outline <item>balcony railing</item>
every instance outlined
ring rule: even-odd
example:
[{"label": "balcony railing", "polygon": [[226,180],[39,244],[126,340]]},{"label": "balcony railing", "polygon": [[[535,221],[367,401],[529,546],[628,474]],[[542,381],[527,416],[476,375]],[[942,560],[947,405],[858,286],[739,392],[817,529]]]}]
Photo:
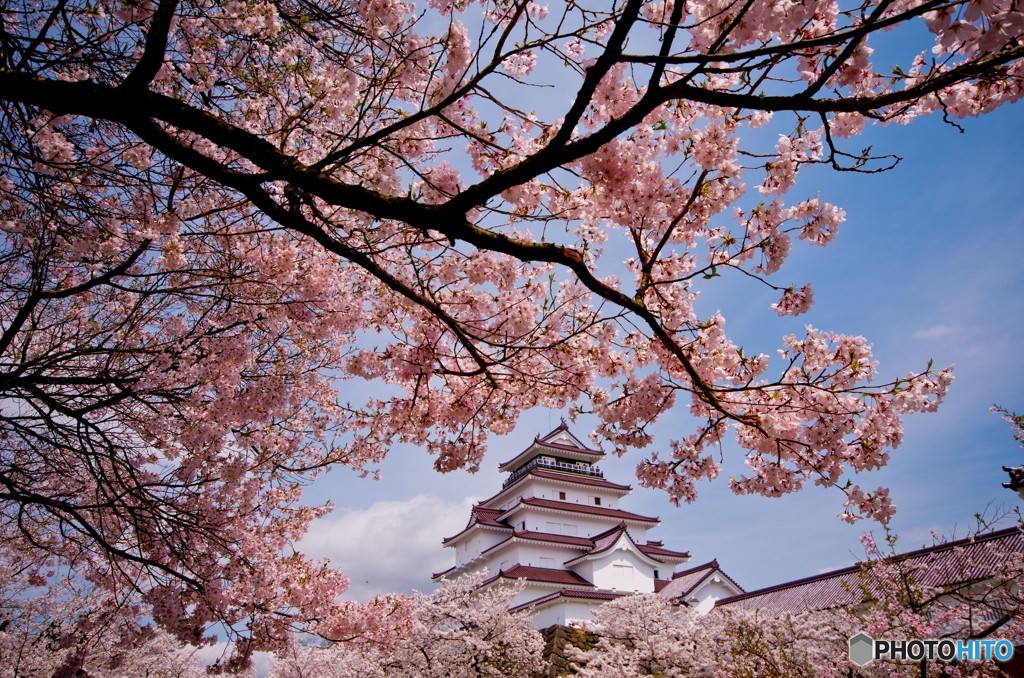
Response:
[{"label": "balcony railing", "polygon": [[537,457],[513,473],[503,484],[503,489],[514,483],[534,469],[538,468],[569,472],[592,477],[603,478],[603,472],[596,467],[584,462],[566,462],[549,458]]}]

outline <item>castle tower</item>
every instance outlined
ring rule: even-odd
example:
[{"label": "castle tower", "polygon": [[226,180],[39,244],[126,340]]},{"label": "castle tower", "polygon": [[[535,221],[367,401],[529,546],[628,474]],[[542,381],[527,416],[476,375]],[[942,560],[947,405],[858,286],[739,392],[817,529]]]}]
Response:
[{"label": "castle tower", "polygon": [[485,568],[492,576],[483,584],[487,586],[503,580],[525,579],[526,585],[512,609],[530,608],[537,614],[537,627],[588,618],[594,606],[625,594],[659,591],[670,583],[676,566],[689,560],[689,553],[665,548],[661,541],[648,540],[647,532],[661,523],[658,518],[639,515],[619,508],[620,502],[632,488],[606,480],[597,465],[605,453],[587,447],[567,429],[565,422],[545,436],[536,438],[524,451],[499,466],[499,470],[510,473],[500,492],[474,506],[466,528],[442,542],[456,552],[456,566],[434,576],[435,582]]}]

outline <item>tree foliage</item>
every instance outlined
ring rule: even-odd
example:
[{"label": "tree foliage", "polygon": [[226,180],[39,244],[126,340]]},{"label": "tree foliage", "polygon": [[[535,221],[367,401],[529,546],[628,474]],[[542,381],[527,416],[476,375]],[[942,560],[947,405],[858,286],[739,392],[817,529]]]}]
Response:
[{"label": "tree foliage", "polygon": [[[887,493],[849,486],[848,473],[882,466],[901,437],[901,415],[936,407],[952,377],[930,368],[889,383],[870,383],[877,370],[866,340],[815,329],[784,339],[779,367],[734,345],[719,314],[703,317],[693,309],[697,291],[724,275],[746,275],[779,291],[776,313],[797,315],[811,305],[812,289],[777,279],[795,237],[820,246],[831,242],[845,215],[834,204],[793,191],[799,170],[814,163],[857,172],[884,170],[892,159],[850,152],[844,144],[870,121],[905,123],[920,115],[973,116],[1020,97],[1023,13],[1011,0],[644,1],[548,5],[518,0],[432,0],[422,8],[400,0],[2,0],[0,62],[0,536],[8,549],[44,556],[109,590],[135,589],[159,625],[190,641],[220,621],[251,649],[279,647],[295,625],[332,638],[393,636],[409,612],[400,599],[340,604],[345,577],[291,550],[319,510],[301,506],[301,485],[333,464],[367,470],[397,441],[426,446],[440,470],[478,466],[491,434],[508,432],[528,407],[588,407],[602,419],[598,433],[619,452],[650,443],[646,427],[675,405],[688,406],[697,423],[640,464],[639,477],[679,501],[695,498],[695,482],[718,474],[710,450],[732,427],[751,471],[732,481],[734,491],[779,496],[812,480],[846,492],[846,518],[891,516]],[[883,30],[916,45],[917,57],[875,64],[871,54]]]},{"label": "tree foliage", "polygon": [[997,661],[908,661],[876,660],[863,667],[848,661],[849,639],[862,631],[879,640],[1002,638],[1018,646],[1024,638],[1024,599],[1021,594],[1024,577],[1024,557],[1018,540],[1001,539],[959,547],[935,560],[908,558],[894,551],[896,539],[891,533],[886,550],[878,549],[869,535],[864,538],[866,557],[854,582],[848,587],[853,604],[816,610],[812,596],[804,610],[747,609],[724,605],[703,616],[686,607],[676,608],[654,594],[624,597],[600,607],[584,628],[600,637],[596,645],[586,651],[575,651],[576,674],[584,677],[613,675],[688,676],[863,676],[1006,676]]},{"label": "tree foliage", "polygon": [[433,594],[415,594],[412,598],[412,623],[399,640],[387,646],[371,643],[337,643],[328,647],[294,644],[274,662],[272,677],[277,678],[351,678],[396,676],[422,678],[475,678],[485,676],[500,678],[528,678],[539,674],[543,667],[542,656],[544,642],[528,614],[508,612],[513,600],[523,587],[521,583],[480,589],[486,573],[478,573],[443,582]]},{"label": "tree foliage", "polygon": [[80,675],[81,671],[93,678],[117,678],[125,676],[145,676],[149,678],[199,678],[207,674],[198,659],[198,647],[185,645],[165,631],[138,624],[138,597],[132,592],[126,597],[71,577],[61,576],[30,560],[2,558],[0,562],[0,675],[5,678],[38,677],[68,678]]},{"label": "tree foliage", "polygon": [[841,611],[793,614],[776,614],[757,611],[717,609],[704,616],[686,607],[678,608],[656,595],[636,595],[619,599],[599,608],[585,628],[599,636],[597,645],[587,652],[575,651],[576,674],[585,678],[605,676],[775,676],[846,676],[853,665],[846,660],[846,642],[857,630],[852,618]]}]

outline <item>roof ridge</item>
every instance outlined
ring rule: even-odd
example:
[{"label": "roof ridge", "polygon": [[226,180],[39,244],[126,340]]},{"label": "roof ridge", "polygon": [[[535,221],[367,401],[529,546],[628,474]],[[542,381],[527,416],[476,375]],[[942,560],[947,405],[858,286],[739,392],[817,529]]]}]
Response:
[{"label": "roof ridge", "polygon": [[713,560],[703,564],[695,566],[673,574],[672,578],[675,579],[694,573],[705,568],[720,568],[716,559]]},{"label": "roof ridge", "polygon": [[[604,489],[619,491],[632,492],[632,486],[612,482],[600,477],[575,474],[571,471],[562,471],[544,468],[533,468],[491,496],[481,501],[478,505],[486,504],[511,489],[515,487],[531,476],[557,482],[561,481],[587,485]],[[555,478],[551,475],[559,475],[564,477]]]},{"label": "roof ridge", "polygon": [[592,515],[604,515],[608,517],[619,517],[624,520],[635,520],[641,522],[661,522],[658,517],[645,516],[621,509],[601,506],[594,506],[550,499],[534,497],[520,497],[519,502],[508,510],[512,511],[518,505],[536,506],[542,508],[548,508],[552,510],[561,510],[578,513],[588,513]]},{"label": "roof ridge", "polygon": [[984,543],[1016,534],[1024,535],[1024,531],[1018,525],[1008,528],[979,535],[975,535],[918,549],[904,553],[872,560],[858,561],[852,565],[827,572],[817,574],[747,592],[720,600],[718,604],[724,604],[766,594],[784,590],[798,586],[848,575],[862,571],[869,563],[882,561],[895,562],[902,562],[920,557],[952,550],[958,547]]},{"label": "roof ridge", "polygon": [[890,559],[903,560],[928,554],[956,548],[960,546],[982,543],[1009,536],[1014,533],[1024,535],[1024,530],[1020,524],[1007,528],[982,534],[970,535],[961,539],[945,542],[884,558],[883,560]]},{"label": "roof ridge", "polygon": [[539,435],[535,436],[535,440],[543,440],[553,436],[558,433],[564,431],[568,432],[572,435],[569,431],[568,426],[564,418],[565,417],[561,417],[559,425],[543,436]]},{"label": "roof ridge", "polygon": [[620,520],[620,522],[614,526],[596,535],[589,537],[589,538],[596,543],[596,541],[612,534],[617,531],[622,531],[627,529],[626,525],[624,520]]},{"label": "roof ridge", "polygon": [[792,588],[814,582],[827,580],[861,571],[861,563],[859,562],[853,565],[833,571],[813,575],[747,592],[726,598],[721,599],[716,605],[722,605],[730,602],[737,601],[756,596]]}]

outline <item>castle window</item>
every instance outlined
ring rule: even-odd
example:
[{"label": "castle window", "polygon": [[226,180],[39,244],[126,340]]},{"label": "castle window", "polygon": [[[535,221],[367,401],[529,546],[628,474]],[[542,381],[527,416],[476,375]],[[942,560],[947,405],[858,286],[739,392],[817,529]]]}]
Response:
[{"label": "castle window", "polygon": [[561,491],[558,493],[560,501],[561,500],[565,500],[566,498],[566,493]]},{"label": "castle window", "polygon": [[601,498],[599,497],[594,497],[594,504],[600,506],[601,504]]}]

